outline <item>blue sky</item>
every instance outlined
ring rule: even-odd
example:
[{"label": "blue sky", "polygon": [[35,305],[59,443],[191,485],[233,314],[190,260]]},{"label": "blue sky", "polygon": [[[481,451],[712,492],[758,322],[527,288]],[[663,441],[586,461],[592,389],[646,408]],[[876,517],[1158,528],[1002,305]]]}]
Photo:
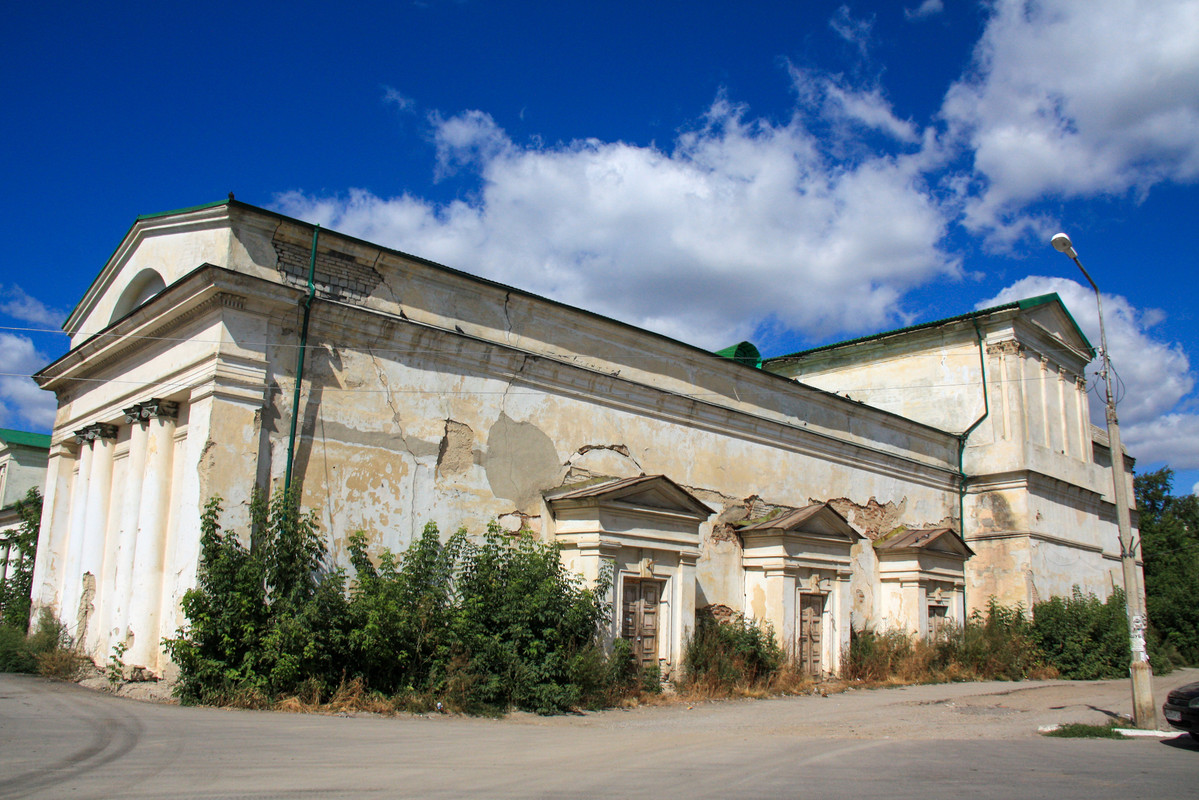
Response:
[{"label": "blue sky", "polygon": [[1199,484],[1199,403],[1192,366],[1199,330],[1195,276],[1199,233],[1199,0],[815,2],[505,3],[427,1],[418,3],[292,4],[26,4],[9,10],[0,68],[6,190],[0,198],[7,256],[0,278],[0,426],[48,430],[54,401],[24,377],[64,351],[66,338],[54,333],[137,215],[236,197],[713,348],[750,337],[769,355],[950,315],[1022,295],[1058,291],[1096,343],[1094,301],[1071,262],[1048,247],[1049,235],[1066,229],[1102,290],[1113,360],[1125,386],[1121,409],[1124,438],[1143,470],[1170,463],[1180,492]]}]

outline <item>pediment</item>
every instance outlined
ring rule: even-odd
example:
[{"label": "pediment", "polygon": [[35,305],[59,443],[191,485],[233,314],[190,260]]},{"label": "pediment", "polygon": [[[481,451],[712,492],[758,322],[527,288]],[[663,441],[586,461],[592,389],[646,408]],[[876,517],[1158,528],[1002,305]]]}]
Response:
[{"label": "pediment", "polygon": [[1094,356],[1094,349],[1063,302],[1057,294],[1049,295],[1020,302],[1023,317],[1051,337],[1058,340],[1088,358]]},{"label": "pediment", "polygon": [[791,510],[763,520],[753,521],[739,529],[742,534],[791,533],[807,533],[829,538],[842,539],[852,543],[864,537],[853,528],[843,516],[827,503],[819,503]]},{"label": "pediment", "polygon": [[659,511],[693,518],[699,521],[706,520],[714,511],[664,475],[654,475],[620,479],[606,479],[586,483],[576,487],[565,487],[546,494],[546,500],[552,509],[566,505],[587,505],[601,507],[608,506]]},{"label": "pediment", "polygon": [[874,545],[879,554],[897,553],[906,553],[916,551],[946,555],[967,559],[975,554],[952,528],[937,528],[926,530],[914,530],[902,531],[890,537],[876,541]]},{"label": "pediment", "polygon": [[231,201],[137,218],[62,326],[72,338],[72,346],[109,327],[206,263],[233,269],[240,251],[236,241],[235,222],[231,216]]}]

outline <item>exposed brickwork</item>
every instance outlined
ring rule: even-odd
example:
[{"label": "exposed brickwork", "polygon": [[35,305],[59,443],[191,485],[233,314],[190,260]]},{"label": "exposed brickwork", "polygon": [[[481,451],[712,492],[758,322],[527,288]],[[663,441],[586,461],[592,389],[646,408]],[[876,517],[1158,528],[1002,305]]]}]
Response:
[{"label": "exposed brickwork", "polygon": [[[332,250],[323,250],[318,246],[314,283],[320,294],[338,299],[362,300],[369,296],[382,281],[382,277],[374,267],[348,254]],[[307,286],[311,250],[309,246],[276,237],[273,243],[278,257],[278,268],[287,284],[299,287]]]}]

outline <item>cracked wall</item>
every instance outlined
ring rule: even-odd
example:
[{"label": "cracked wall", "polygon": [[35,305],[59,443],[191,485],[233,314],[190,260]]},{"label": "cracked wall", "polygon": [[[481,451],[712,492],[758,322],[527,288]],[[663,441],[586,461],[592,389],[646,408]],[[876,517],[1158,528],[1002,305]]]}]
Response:
[{"label": "cracked wall", "polygon": [[[698,604],[741,608],[745,602],[741,544],[733,522],[827,499],[869,537],[899,525],[926,526],[945,517],[955,497],[941,490],[905,480],[901,472],[849,470],[829,460],[696,424],[697,407],[679,400],[672,415],[636,413],[605,401],[623,389],[619,377],[579,373],[569,365],[504,353],[453,334],[393,324],[385,344],[373,337],[359,345],[327,323],[314,338],[319,342],[335,329],[342,341],[314,348],[312,383],[302,402],[302,438],[297,452],[306,503],[322,508],[331,551],[344,560],[344,540],[357,529],[366,531],[374,547],[402,550],[430,519],[446,534],[463,526],[477,534],[493,518],[508,530],[544,528],[546,490],[595,478],[666,474],[716,511],[701,527],[701,555],[696,567]],[[272,474],[278,478],[285,444],[288,399],[280,399],[272,413]],[[281,347],[276,357],[277,385],[289,387],[289,350]],[[552,389],[579,381],[583,384],[570,392]]]}]

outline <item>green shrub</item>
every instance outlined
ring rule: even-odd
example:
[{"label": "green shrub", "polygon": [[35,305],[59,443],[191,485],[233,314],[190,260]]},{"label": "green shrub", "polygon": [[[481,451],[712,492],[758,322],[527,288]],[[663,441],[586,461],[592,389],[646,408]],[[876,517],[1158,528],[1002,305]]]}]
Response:
[{"label": "green shrub", "polygon": [[1093,595],[1084,594],[1076,586],[1070,598],[1055,597],[1034,606],[1033,637],[1047,662],[1056,668],[1063,678],[1082,680],[1119,678],[1127,675],[1131,656],[1124,593],[1118,589],[1104,602]]},{"label": "green shrub", "polygon": [[427,687],[436,664],[444,664],[448,653],[450,620],[453,603],[453,572],[466,535],[461,531],[442,544],[436,525],[430,523],[400,559],[385,549],[376,567],[366,552],[366,537],[361,532],[351,536],[349,543],[350,560],[358,575],[351,590],[350,622],[347,640],[347,670],[373,688],[386,693],[413,692],[419,687]]},{"label": "green shrub", "polygon": [[219,498],[207,503],[201,519],[201,563],[195,588],[185,593],[182,604],[188,626],[163,643],[182,673],[175,691],[183,701],[260,705],[264,699],[295,692],[305,683],[313,681],[330,693],[340,681],[338,653],[346,624],[344,578],[340,572],[326,570],[325,549],[312,514],[301,514],[293,497],[279,492],[268,506],[258,495],[252,505],[254,529],[249,549],[233,534],[221,535]]},{"label": "green shrub", "polygon": [[1018,680],[1045,673],[1042,656],[1030,631],[1032,627],[1020,607],[1005,607],[992,600],[985,611],[975,610],[963,626],[946,626],[934,640],[922,639],[905,631],[891,630],[879,633],[869,630],[851,632],[850,644],[843,656],[842,675],[847,679],[879,683],[889,682],[922,683],[962,680]]},{"label": "green shrub", "polygon": [[851,631],[850,643],[842,659],[842,676],[850,680],[881,682],[910,672],[910,663],[916,650],[916,639],[904,631],[890,630],[880,633],[867,629],[862,631]]},{"label": "green shrub", "polygon": [[196,585],[182,600],[187,626],[165,645],[182,673],[176,691],[183,701],[265,706],[289,695],[302,705],[348,692],[377,704],[378,693],[393,697],[396,706],[423,710],[440,702],[450,709],[492,714],[513,707],[544,713],[610,704],[636,690],[639,678],[624,647],[606,655],[597,639],[601,624],[610,617],[607,579],[592,590],[562,564],[558,547],[537,542],[527,531],[511,536],[492,523],[481,542],[472,542],[462,530],[442,543],[437,527],[430,523],[402,556],[384,550],[373,562],[363,534],[350,537],[349,558],[357,576],[348,590],[344,573],[331,569],[312,514],[301,514],[293,498],[279,494],[268,506],[258,499],[253,506],[254,531],[248,548],[236,536],[219,531],[219,500],[209,502],[202,517],[201,562]]},{"label": "green shrub", "polygon": [[0,672],[19,672],[30,673],[36,671],[36,662],[26,646],[26,634],[17,628],[5,625],[0,625]]},{"label": "green shrub", "polygon": [[707,608],[697,612],[695,631],[686,644],[683,661],[683,680],[686,687],[701,686],[713,693],[728,693],[738,688],[762,686],[770,682],[784,665],[785,655],[775,640],[772,629],[739,615],[722,624]]},{"label": "green shrub", "polygon": [[19,628],[0,625],[0,672],[12,672],[35,673],[43,676],[67,680],[72,679],[78,674],[83,659],[74,651],[73,643],[64,626],[53,617],[48,610],[42,609],[36,629],[27,635]]},{"label": "green shrub", "polygon": [[464,542],[455,576],[456,607],[452,616],[453,648],[467,656],[472,672],[480,678],[472,699],[486,706],[520,708],[546,713],[570,709],[582,700],[580,688],[570,680],[571,659],[595,642],[599,626],[610,616],[610,606],[602,599],[608,587],[602,584],[598,592],[584,588],[581,577],[564,567],[557,547],[538,542],[529,534],[507,535],[493,522],[481,543]]},{"label": "green shrub", "polygon": [[988,603],[986,613],[976,609],[961,629],[951,632],[944,667],[954,663],[964,672],[985,680],[1022,680],[1040,668],[1044,660],[1032,632],[1032,626],[1021,606],[1008,607],[1001,605],[993,598]]}]

